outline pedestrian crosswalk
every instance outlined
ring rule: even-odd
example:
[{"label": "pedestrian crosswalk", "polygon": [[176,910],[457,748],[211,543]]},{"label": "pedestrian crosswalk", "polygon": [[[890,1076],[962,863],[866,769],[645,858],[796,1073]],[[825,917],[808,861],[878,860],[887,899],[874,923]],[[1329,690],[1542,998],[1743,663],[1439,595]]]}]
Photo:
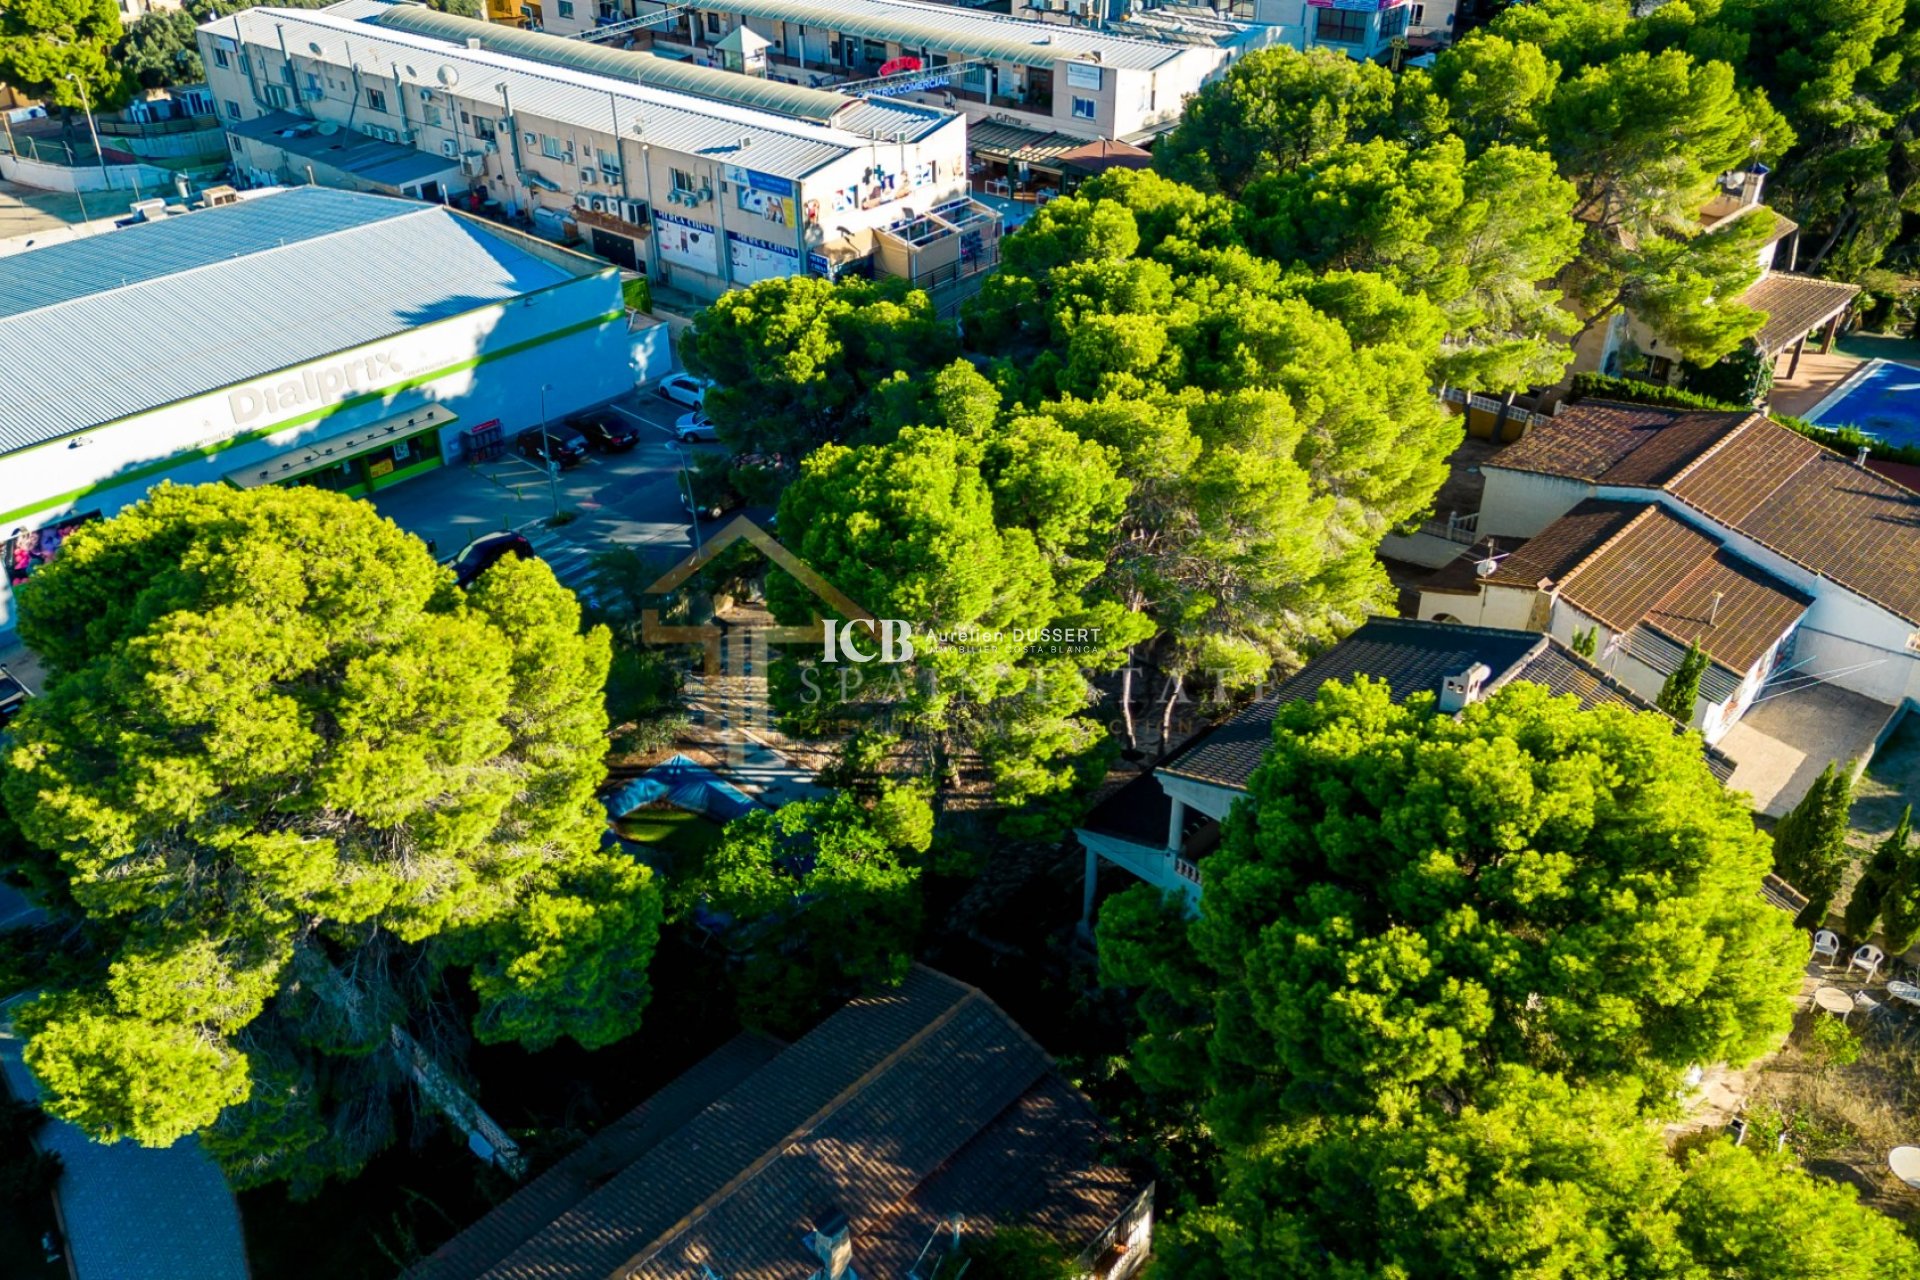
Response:
[{"label": "pedestrian crosswalk", "polygon": [[593,604],[594,571],[591,551],[567,539],[561,531],[541,526],[534,526],[523,530],[536,555],[548,565],[559,582],[575,592],[584,603]]}]

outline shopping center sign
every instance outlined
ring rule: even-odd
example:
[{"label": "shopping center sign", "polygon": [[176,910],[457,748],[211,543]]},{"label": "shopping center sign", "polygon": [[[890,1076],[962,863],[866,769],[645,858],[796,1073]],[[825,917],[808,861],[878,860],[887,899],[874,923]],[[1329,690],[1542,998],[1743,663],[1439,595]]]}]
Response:
[{"label": "shopping center sign", "polygon": [[377,388],[405,371],[396,351],[389,349],[326,365],[310,366],[297,374],[232,390],[227,397],[235,426],[242,426],[269,414],[283,414],[338,402],[360,392]]}]

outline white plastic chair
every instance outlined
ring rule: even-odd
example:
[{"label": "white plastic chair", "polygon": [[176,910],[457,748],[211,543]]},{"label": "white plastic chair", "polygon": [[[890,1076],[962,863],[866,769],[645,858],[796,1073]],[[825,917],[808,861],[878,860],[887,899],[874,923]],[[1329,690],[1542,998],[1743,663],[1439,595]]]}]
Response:
[{"label": "white plastic chair", "polygon": [[1852,955],[1846,972],[1850,976],[1855,967],[1859,967],[1864,971],[1865,979],[1870,982],[1885,959],[1885,953],[1876,947],[1869,945],[1862,945]]},{"label": "white plastic chair", "polygon": [[1855,1011],[1861,1012],[1869,1021],[1883,1009],[1883,1005],[1863,991],[1855,992],[1853,999]]},{"label": "white plastic chair", "polygon": [[1837,964],[1840,942],[1838,935],[1829,930],[1822,929],[1815,932],[1813,936],[1813,958],[1820,961],[1824,956],[1828,963]]}]

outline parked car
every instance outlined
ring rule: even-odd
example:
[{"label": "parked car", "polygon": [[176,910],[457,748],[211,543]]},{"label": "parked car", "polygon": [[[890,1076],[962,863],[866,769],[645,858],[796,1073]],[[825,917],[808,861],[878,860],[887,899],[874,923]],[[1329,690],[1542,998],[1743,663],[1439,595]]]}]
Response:
[{"label": "parked car", "polygon": [[516,448],[524,457],[536,462],[555,462],[564,469],[574,466],[585,460],[588,450],[587,440],[577,429],[565,424],[553,424],[544,428],[533,427],[520,432],[516,439]]},{"label": "parked car", "polygon": [[662,380],[656,388],[657,393],[663,398],[686,407],[698,409],[702,406],[707,389],[710,385],[707,381],[685,373],[674,373]]},{"label": "parked car", "polygon": [[19,712],[26,704],[31,695],[25,686],[4,667],[0,665],[0,728],[4,728]]},{"label": "parked car", "polygon": [[673,429],[677,438],[682,442],[711,441],[717,439],[717,429],[711,420],[699,409],[679,417]]},{"label": "parked car", "polygon": [[485,571],[508,556],[528,559],[537,558],[528,538],[516,532],[501,532],[487,535],[477,539],[467,545],[452,562],[458,585],[464,588],[470,585]]},{"label": "parked car", "polygon": [[584,437],[589,447],[605,453],[626,452],[636,447],[640,439],[637,428],[610,414],[589,414],[572,419],[568,424]]}]

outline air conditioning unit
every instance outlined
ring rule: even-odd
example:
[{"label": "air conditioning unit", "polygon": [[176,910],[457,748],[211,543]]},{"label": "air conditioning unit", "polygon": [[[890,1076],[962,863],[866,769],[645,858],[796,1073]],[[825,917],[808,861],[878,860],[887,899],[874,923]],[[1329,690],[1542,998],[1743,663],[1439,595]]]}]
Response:
[{"label": "air conditioning unit", "polygon": [[595,170],[590,168],[580,169],[580,176],[581,182],[585,185],[596,185],[598,181],[598,176]]},{"label": "air conditioning unit", "polygon": [[605,198],[598,196],[592,196],[590,199],[590,207],[592,211],[604,213],[608,211],[608,202]]},{"label": "air conditioning unit", "polygon": [[576,207],[587,208],[591,207],[595,198],[584,192],[577,192],[574,197],[574,204]]},{"label": "air conditioning unit", "polygon": [[456,156],[458,150],[456,141],[452,139],[443,139],[440,145],[441,154],[449,158]]},{"label": "air conditioning unit", "polygon": [[575,158],[575,151],[570,147],[563,152],[562,159],[565,163],[571,164]]}]

